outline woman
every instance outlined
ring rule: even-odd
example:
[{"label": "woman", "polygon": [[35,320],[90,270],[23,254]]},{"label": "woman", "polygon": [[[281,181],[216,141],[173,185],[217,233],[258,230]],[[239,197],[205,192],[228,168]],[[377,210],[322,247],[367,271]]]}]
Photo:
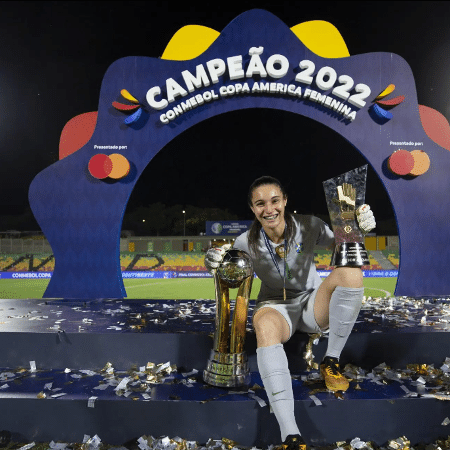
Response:
[{"label": "woman", "polygon": [[[360,310],[364,292],[362,270],[356,267],[336,267],[322,283],[314,264],[314,249],[316,245],[327,247],[334,246],[333,233],[324,222],[313,216],[293,215],[286,211],[287,197],[285,190],[277,179],[268,176],[256,179],[249,189],[248,204],[256,217],[250,229],[236,239],[233,248],[247,252],[252,258],[255,272],[262,282],[253,317],[253,324],[257,339],[257,358],[258,368],[273,411],[279,424],[284,448],[290,450],[306,448],[294,416],[294,403],[291,377],[283,344],[298,330],[309,334],[329,330],[328,348],[319,368],[328,390],[336,391],[348,390],[348,380],[340,373],[339,358]],[[226,249],[209,249],[205,258],[205,265],[210,271],[218,267]],[[365,205],[362,214],[357,215],[361,227],[366,233],[375,227],[375,221],[369,207]]]}]

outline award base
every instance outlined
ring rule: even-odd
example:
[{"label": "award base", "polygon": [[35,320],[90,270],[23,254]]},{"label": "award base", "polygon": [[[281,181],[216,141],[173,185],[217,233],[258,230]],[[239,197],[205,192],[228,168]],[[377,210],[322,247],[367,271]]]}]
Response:
[{"label": "award base", "polygon": [[357,242],[344,242],[336,245],[333,253],[330,265],[337,267],[345,267],[349,266],[354,267],[361,267],[365,265],[369,265],[369,260],[367,251],[363,243]]},{"label": "award base", "polygon": [[247,360],[247,356],[245,352],[239,353],[223,353],[212,350],[206,368],[203,373],[203,378],[206,383],[219,387],[238,387],[248,385],[250,381],[250,374]]}]

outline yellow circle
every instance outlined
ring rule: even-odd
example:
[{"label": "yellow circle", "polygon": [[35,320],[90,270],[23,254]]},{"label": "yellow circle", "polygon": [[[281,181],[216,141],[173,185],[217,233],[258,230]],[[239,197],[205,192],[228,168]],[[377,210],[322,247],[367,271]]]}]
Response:
[{"label": "yellow circle", "polygon": [[109,177],[115,179],[119,179],[125,177],[129,173],[130,169],[130,164],[126,157],[120,154],[115,153],[115,154],[108,155],[113,165],[111,173],[110,172]]},{"label": "yellow circle", "polygon": [[430,166],[430,159],[428,155],[425,151],[421,150],[414,150],[410,152],[414,159],[414,164],[413,168],[409,174],[413,176],[418,176],[423,174],[427,172]]}]

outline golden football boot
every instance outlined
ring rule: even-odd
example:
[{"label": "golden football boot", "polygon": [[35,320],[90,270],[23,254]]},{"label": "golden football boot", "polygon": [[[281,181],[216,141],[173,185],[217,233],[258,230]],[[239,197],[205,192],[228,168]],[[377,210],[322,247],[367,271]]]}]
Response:
[{"label": "golden football boot", "polygon": [[309,448],[300,435],[289,435],[285,440],[281,446],[277,447],[277,450],[309,450]]},{"label": "golden football boot", "polygon": [[326,356],[320,365],[320,372],[326,386],[329,390],[334,392],[339,391],[346,391],[349,387],[349,382],[345,376],[340,373],[339,362],[337,358]]}]

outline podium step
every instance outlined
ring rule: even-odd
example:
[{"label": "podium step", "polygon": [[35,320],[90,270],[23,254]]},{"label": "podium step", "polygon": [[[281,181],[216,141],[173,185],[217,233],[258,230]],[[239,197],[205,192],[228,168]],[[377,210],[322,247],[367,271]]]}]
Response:
[{"label": "podium step", "polygon": [[[190,367],[203,370],[212,350],[215,316],[215,303],[207,300],[177,301],[159,300],[97,300],[88,302],[46,301],[40,300],[0,300],[0,367],[27,367],[32,360],[42,367],[52,368],[56,367],[78,369],[96,368],[109,362],[118,367],[126,367],[151,361],[168,361],[179,366]],[[365,303],[341,357],[343,364],[350,362],[368,369],[384,362],[394,367],[401,367],[410,363],[440,364],[447,357],[450,340],[450,299],[418,299],[395,298],[391,299],[368,299]],[[310,337],[303,333],[296,333],[285,346],[292,372],[306,370],[303,354]],[[245,349],[248,355],[250,370],[257,371],[256,358],[256,338],[250,324],[254,301],[250,305]],[[313,349],[316,360],[320,362],[326,350],[327,339],[326,334]]]},{"label": "podium step", "polygon": [[[146,375],[135,371],[114,371],[112,375],[105,372],[45,370],[13,372],[4,368],[1,372],[0,407],[2,411],[2,428],[11,431],[15,441],[59,442],[80,442],[85,434],[100,436],[105,443],[119,445],[143,435],[181,437],[186,440],[204,443],[211,439],[229,438],[243,446],[265,448],[280,441],[278,426],[274,415],[270,413],[267,397],[258,373],[252,373],[249,389],[224,389],[206,385],[199,374],[175,372],[167,375],[161,384],[146,384]],[[430,379],[418,387],[412,378],[393,380],[393,373],[381,368],[361,376],[359,381],[352,381],[347,392],[336,395],[325,389],[316,372],[295,374],[293,380],[296,417],[305,440],[316,447],[356,438],[382,445],[390,439],[406,436],[413,446],[420,442],[430,442],[447,433],[446,420],[450,413],[449,402],[442,399],[447,394],[434,394]]]},{"label": "podium step", "polygon": [[[119,445],[144,435],[178,437],[203,443],[211,439],[229,438],[243,446],[265,448],[280,441],[279,430],[257,371],[255,336],[249,325],[246,346],[251,374],[250,387],[238,390],[212,387],[203,383],[202,374],[212,349],[215,314],[214,302],[204,300],[180,301],[103,300],[87,302],[28,300],[0,300],[0,407],[2,411],[2,429],[11,430],[14,441],[47,441],[81,442],[84,435],[99,435],[104,443]],[[420,442],[428,443],[448,434],[447,425],[450,416],[448,363],[450,307],[448,299],[396,299],[367,299],[341,358],[343,364],[349,364],[347,375],[354,378],[347,393],[338,396],[325,390],[315,371],[307,372],[303,355],[310,336],[297,332],[285,346],[293,379],[296,417],[305,439],[312,445],[319,446],[357,438],[380,445],[404,435],[415,445]],[[147,374],[141,369],[149,363],[177,366],[177,371],[165,374],[161,384],[147,383]],[[325,335],[312,348],[317,363],[326,351],[327,339]],[[115,389],[122,382],[120,393]]]}]

